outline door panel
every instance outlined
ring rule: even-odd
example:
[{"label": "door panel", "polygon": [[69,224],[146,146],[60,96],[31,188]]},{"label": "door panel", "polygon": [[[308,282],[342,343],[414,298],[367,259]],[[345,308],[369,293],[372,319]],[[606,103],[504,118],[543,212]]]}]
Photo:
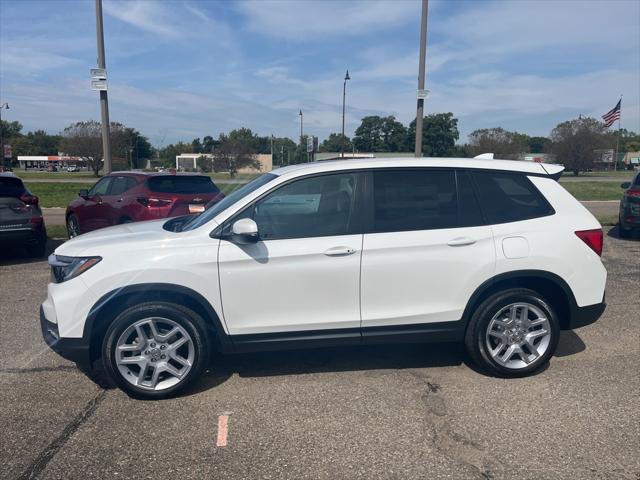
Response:
[{"label": "door panel", "polygon": [[91,189],[87,198],[81,207],[77,209],[76,213],[79,219],[81,231],[86,232],[106,227],[110,225],[110,220],[109,215],[111,210],[109,205],[105,203],[112,179],[111,177],[106,177],[97,182]]},{"label": "door panel", "polygon": [[[362,235],[339,236],[261,241],[251,245],[239,245],[226,240],[221,241],[219,253],[220,284],[225,321],[232,335],[258,333],[329,329],[358,328],[360,323],[359,287]],[[349,249],[353,252],[339,255],[331,255],[331,250],[337,247]]]},{"label": "door panel", "polygon": [[357,174],[345,172],[312,176],[298,179],[278,187],[239,214],[225,228],[231,231],[230,224],[239,218],[251,218],[257,223],[260,242],[248,245],[240,245],[233,242],[233,237],[222,235],[219,253],[219,271],[224,317],[231,334],[243,334],[360,328],[360,265],[363,237],[359,222],[357,202],[360,180]]},{"label": "door panel", "polygon": [[[476,288],[493,275],[495,267],[495,251],[490,226],[367,234],[364,236],[362,262],[362,327],[427,323],[459,320],[469,299]],[[472,239],[473,243],[464,241],[461,246],[454,241],[461,238]]]}]

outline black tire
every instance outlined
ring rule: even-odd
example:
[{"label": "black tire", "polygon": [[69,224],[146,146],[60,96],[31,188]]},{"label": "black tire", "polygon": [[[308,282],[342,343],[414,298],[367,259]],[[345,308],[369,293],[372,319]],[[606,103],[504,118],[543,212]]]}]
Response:
[{"label": "black tire", "polygon": [[632,230],[630,229],[626,229],[623,227],[621,222],[619,222],[618,227],[619,236],[620,238],[627,239],[632,237]]},{"label": "black tire", "polygon": [[[526,376],[534,373],[544,367],[556,350],[560,334],[559,321],[553,308],[540,294],[532,290],[521,288],[514,288],[497,293],[484,300],[474,312],[467,327],[465,338],[466,349],[473,362],[480,368],[490,374],[501,377],[513,378]],[[486,339],[487,330],[493,317],[506,307],[514,303],[528,303],[541,310],[548,320],[550,329],[550,339],[546,351],[530,364],[520,368],[508,368],[496,361],[487,350]]]},{"label": "black tire", "polygon": [[[141,304],[129,308],[118,315],[108,328],[105,334],[102,345],[102,356],[105,372],[110,380],[129,395],[135,398],[144,399],[163,399],[173,396],[188,387],[199,378],[210,357],[210,343],[204,321],[198,314],[187,308],[173,303],[155,302]],[[194,348],[194,357],[191,368],[176,384],[161,390],[153,390],[134,385],[124,378],[116,362],[115,351],[118,340],[125,330],[138,321],[151,317],[166,318],[180,325],[188,333],[192,340]]]},{"label": "black tire", "polygon": [[68,237],[71,239],[80,234],[80,228],[78,220],[76,215],[72,213],[67,218],[66,224]]},{"label": "black tire", "polygon": [[119,220],[118,224],[126,224],[131,223],[134,221],[130,218],[128,217],[124,217]]}]

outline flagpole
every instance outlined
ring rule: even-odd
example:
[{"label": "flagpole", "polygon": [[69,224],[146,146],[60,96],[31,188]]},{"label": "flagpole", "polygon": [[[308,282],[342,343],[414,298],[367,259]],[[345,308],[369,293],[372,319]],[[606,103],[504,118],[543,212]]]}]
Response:
[{"label": "flagpole", "polygon": [[621,103],[622,97],[623,95],[621,93],[620,100],[620,110],[618,118],[618,129],[616,142],[616,146],[614,160],[614,172],[617,171],[617,162],[618,156],[619,144],[621,125],[621,108],[622,110]]}]

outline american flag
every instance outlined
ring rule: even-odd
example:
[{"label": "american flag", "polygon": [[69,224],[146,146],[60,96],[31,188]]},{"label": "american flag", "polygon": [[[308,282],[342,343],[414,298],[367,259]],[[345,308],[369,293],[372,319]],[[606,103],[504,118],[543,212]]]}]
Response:
[{"label": "american flag", "polygon": [[615,107],[611,110],[602,116],[606,127],[610,127],[614,122],[620,119],[621,113],[621,100],[619,100]]}]

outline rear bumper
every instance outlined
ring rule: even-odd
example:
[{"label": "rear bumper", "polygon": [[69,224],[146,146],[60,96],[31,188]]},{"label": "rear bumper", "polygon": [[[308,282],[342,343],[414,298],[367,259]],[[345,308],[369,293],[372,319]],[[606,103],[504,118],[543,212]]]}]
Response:
[{"label": "rear bumper", "polygon": [[0,229],[0,244],[7,245],[29,245],[36,244],[42,241],[46,236],[44,229],[39,229],[23,228],[25,229],[5,230]]},{"label": "rear bumper", "polygon": [[46,344],[57,353],[64,358],[75,362],[83,367],[90,367],[90,348],[89,343],[82,338],[60,338],[58,330],[57,324],[48,321],[45,315],[42,307],[40,307],[40,321],[43,338]]},{"label": "rear bumper", "polygon": [[598,320],[606,308],[606,303],[604,301],[601,303],[580,307],[576,306],[572,313],[570,322],[569,329],[574,329],[589,325]]}]

